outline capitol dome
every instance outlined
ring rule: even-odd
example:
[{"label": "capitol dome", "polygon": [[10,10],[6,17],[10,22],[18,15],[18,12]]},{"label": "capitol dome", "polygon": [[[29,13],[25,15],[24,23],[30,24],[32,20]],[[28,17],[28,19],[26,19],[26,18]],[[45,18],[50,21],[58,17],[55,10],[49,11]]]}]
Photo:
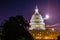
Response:
[{"label": "capitol dome", "polygon": [[44,21],[41,15],[39,14],[37,6],[36,7],[35,12],[32,16],[30,22],[30,26],[31,26],[30,30],[36,29],[37,30],[45,30],[45,26]]},{"label": "capitol dome", "polygon": [[[30,22],[35,23],[42,24],[43,24],[43,20],[41,15],[37,13],[33,14],[31,19]],[[30,24],[31,24],[32,23],[30,23]]]}]

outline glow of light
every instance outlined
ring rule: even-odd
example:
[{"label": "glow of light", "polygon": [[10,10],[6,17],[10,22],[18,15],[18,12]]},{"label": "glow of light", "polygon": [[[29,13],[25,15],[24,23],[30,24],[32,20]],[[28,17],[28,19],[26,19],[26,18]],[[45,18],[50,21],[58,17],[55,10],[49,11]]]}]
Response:
[{"label": "glow of light", "polygon": [[36,36],[36,39],[40,39],[42,38],[38,36],[37,38]]},{"label": "glow of light", "polygon": [[35,12],[38,12],[38,9],[35,9]]},{"label": "glow of light", "polygon": [[50,18],[49,17],[49,15],[46,15],[46,19]]},{"label": "glow of light", "polygon": [[46,15],[44,19],[43,17],[44,20],[49,19],[49,15]]},{"label": "glow of light", "polygon": [[45,39],[49,39],[50,38],[46,36]]},{"label": "glow of light", "polygon": [[50,30],[54,31],[56,29],[53,28]]}]

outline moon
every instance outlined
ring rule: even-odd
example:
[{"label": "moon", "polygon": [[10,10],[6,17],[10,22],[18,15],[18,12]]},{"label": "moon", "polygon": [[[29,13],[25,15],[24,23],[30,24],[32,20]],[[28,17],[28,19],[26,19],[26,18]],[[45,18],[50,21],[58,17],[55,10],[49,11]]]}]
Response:
[{"label": "moon", "polygon": [[46,19],[50,18],[49,17],[49,15],[46,15]]}]

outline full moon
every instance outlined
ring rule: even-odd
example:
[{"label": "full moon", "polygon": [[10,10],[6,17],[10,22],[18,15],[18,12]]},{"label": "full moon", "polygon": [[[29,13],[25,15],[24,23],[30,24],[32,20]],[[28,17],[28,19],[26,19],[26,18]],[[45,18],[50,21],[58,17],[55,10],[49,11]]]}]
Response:
[{"label": "full moon", "polygon": [[50,18],[49,17],[49,15],[46,15],[46,19]]}]

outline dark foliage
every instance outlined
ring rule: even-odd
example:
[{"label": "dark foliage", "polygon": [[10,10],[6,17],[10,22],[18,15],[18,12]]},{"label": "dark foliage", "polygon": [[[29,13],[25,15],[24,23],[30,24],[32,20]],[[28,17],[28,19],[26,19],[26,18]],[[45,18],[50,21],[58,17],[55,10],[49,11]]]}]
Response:
[{"label": "dark foliage", "polygon": [[19,15],[15,17],[10,17],[9,20],[8,20],[4,23],[3,28],[4,28],[2,32],[3,34],[2,40],[33,40],[32,36],[30,34],[25,28],[29,27],[29,25],[27,21],[25,20],[23,16]]},{"label": "dark foliage", "polygon": [[57,40],[60,40],[60,34],[57,38]]}]

